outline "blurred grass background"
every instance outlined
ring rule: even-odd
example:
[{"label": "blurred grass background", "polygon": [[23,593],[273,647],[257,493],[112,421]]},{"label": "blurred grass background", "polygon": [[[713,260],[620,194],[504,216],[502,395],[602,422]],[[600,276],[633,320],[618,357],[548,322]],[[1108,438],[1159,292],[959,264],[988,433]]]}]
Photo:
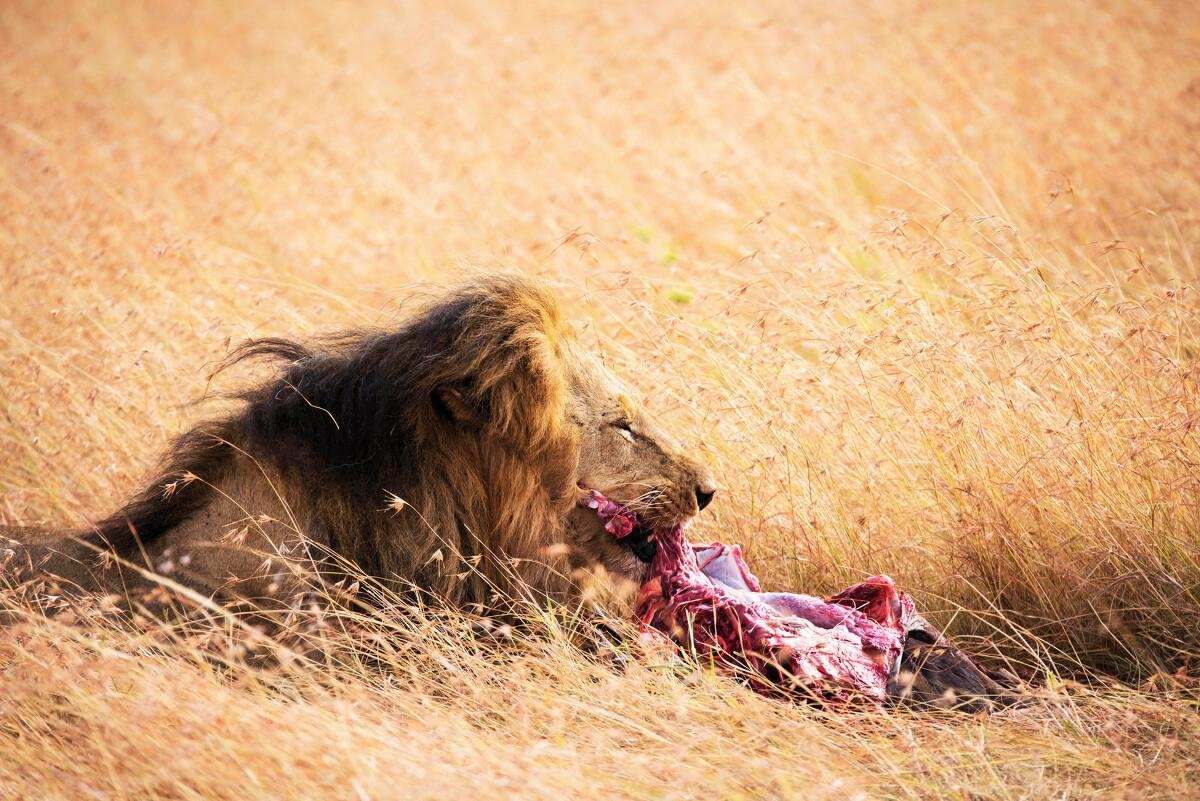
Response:
[{"label": "blurred grass background", "polygon": [[1039,707],[984,721],[878,716],[834,718],[761,700],[711,678],[603,671],[568,649],[530,643],[525,661],[477,674],[489,659],[449,635],[431,636],[418,664],[443,668],[397,688],[355,671],[323,673],[322,691],[293,704],[250,675],[232,683],[132,638],[33,624],[3,639],[0,788],[30,797],[249,798],[429,797],[462,790],[497,796],[737,797],[1180,798],[1193,791],[1200,758],[1194,679],[1200,669],[1196,286],[1200,212],[1200,13],[1193,3],[604,3],[54,4],[5,2],[0,17],[0,521],[82,521],[109,510],[142,476],[170,434],[201,415],[208,368],[246,335],[292,335],[401,319],[409,300],[481,271],[518,270],[552,282],[581,333],[714,468],[726,490],[693,527],[693,537],[741,542],[766,584],[823,593],[875,571],[892,574],[971,647],[996,648],[1051,687]]}]

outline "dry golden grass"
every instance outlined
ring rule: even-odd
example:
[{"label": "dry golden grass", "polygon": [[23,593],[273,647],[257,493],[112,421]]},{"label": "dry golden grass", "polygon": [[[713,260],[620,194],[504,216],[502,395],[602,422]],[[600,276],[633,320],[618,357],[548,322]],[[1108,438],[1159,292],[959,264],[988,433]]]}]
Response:
[{"label": "dry golden grass", "polygon": [[14,798],[263,799],[468,797],[1181,798],[1200,792],[1200,716],[1194,678],[1200,669],[1200,362],[1200,247],[1200,13],[1194,3],[829,4],[602,3],[599,7],[468,3],[152,6],[5,2],[0,16],[0,522],[86,521],[132,489],[170,433],[199,416],[206,369],[242,336],[309,332],[396,319],[410,296],[481,270],[510,269],[546,277],[560,290],[583,332],[714,465],[726,488],[693,535],[741,542],[769,585],[823,592],[870,572],[890,572],[968,644],[1001,652],[1047,688],[1033,705],[988,719],[895,712],[838,716],[771,702],[706,673],[645,659],[620,672],[583,656],[553,631],[503,651],[471,640],[455,618],[401,622],[383,673],[350,659],[293,672],[217,670],[187,642],[30,619],[0,636],[0,796]]}]

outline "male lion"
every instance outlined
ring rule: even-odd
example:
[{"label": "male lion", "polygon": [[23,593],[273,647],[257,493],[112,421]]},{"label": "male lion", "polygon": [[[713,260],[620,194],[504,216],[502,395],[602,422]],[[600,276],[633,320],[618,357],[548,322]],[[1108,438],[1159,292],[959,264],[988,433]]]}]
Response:
[{"label": "male lion", "polygon": [[297,564],[331,578],[350,564],[401,589],[419,588],[451,603],[490,606],[498,599],[529,592],[558,600],[577,599],[587,576],[602,572],[638,585],[653,544],[623,545],[604,532],[594,513],[578,508],[580,494],[592,488],[635,508],[646,522],[666,527],[691,517],[707,505],[716,491],[709,473],[651,421],[608,370],[572,340],[555,300],[538,284],[514,277],[492,277],[457,289],[393,332],[344,335],[313,348],[282,339],[252,340],[233,354],[232,361],[263,357],[283,362],[273,378],[239,395],[242,405],[236,413],[201,423],[179,437],[165,456],[159,476],[121,508],[88,531],[55,538],[12,528],[6,533],[24,543],[11,564],[45,571],[87,588],[123,591],[147,587],[151,570],[209,596],[268,608],[289,606],[299,586]]}]

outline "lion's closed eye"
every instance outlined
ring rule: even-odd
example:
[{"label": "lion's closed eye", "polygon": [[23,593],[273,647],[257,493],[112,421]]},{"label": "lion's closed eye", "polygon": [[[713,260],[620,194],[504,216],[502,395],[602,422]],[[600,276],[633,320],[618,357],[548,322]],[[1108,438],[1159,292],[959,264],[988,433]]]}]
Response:
[{"label": "lion's closed eye", "polygon": [[621,420],[612,424],[618,434],[630,442],[634,442],[635,437],[632,425],[628,420]]}]

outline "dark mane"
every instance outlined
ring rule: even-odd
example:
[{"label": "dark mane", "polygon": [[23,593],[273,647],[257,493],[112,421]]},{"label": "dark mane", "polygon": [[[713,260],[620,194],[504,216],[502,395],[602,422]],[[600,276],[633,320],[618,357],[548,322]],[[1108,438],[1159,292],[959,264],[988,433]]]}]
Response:
[{"label": "dark mane", "polygon": [[[95,524],[92,530],[81,534],[80,538],[99,548],[110,548],[124,556],[136,553],[140,546],[155,539],[187,518],[205,503],[211,492],[210,482],[216,482],[223,476],[229,457],[228,444],[238,431],[238,419],[234,417],[199,424],[176,438],[172,443],[158,470],[158,477],[111,516]],[[203,482],[192,478],[204,476]]]},{"label": "dark mane", "polygon": [[[321,515],[332,547],[376,574],[404,568],[392,542],[381,542],[380,519],[388,492],[405,499],[432,526],[443,528],[493,526],[498,492],[526,494],[532,490],[502,476],[493,489],[483,476],[512,468],[512,461],[532,465],[540,481],[547,471],[536,465],[545,460],[561,460],[565,443],[560,426],[564,389],[556,348],[561,324],[556,306],[540,286],[520,279],[501,277],[482,280],[425,309],[397,330],[350,332],[309,345],[278,338],[255,339],[239,346],[219,369],[251,359],[267,359],[278,365],[274,376],[236,395],[241,407],[229,416],[200,423],[174,441],[155,478],[140,493],[84,536],[94,544],[129,555],[190,517],[212,497],[214,487],[236,459],[248,457],[273,468],[289,487],[300,488]],[[419,534],[408,531],[409,543]]]}]

